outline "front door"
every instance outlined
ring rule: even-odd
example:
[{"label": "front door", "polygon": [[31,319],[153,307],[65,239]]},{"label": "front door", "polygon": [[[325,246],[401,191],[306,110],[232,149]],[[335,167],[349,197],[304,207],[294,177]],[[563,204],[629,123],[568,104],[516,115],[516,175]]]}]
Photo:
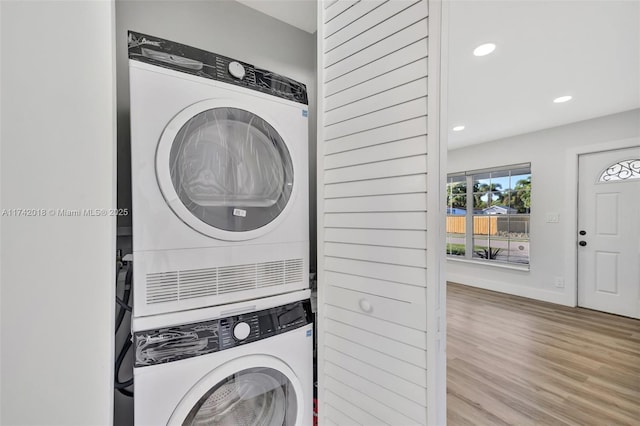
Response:
[{"label": "front door", "polygon": [[580,155],[579,160],[578,227],[578,306],[630,317],[640,318],[640,147],[623,149]]}]

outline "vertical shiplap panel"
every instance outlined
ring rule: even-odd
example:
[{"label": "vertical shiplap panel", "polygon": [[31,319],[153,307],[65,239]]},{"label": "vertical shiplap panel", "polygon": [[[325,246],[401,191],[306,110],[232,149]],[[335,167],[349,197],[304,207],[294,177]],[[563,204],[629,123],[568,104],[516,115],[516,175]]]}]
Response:
[{"label": "vertical shiplap panel", "polygon": [[442,381],[444,370],[444,324],[439,317],[444,314],[442,269],[444,224],[441,191],[446,150],[440,150],[440,2],[424,0],[360,1],[339,0],[328,7],[324,1],[318,5],[318,173],[319,385],[319,424],[347,425],[352,424],[444,424],[446,382]]}]

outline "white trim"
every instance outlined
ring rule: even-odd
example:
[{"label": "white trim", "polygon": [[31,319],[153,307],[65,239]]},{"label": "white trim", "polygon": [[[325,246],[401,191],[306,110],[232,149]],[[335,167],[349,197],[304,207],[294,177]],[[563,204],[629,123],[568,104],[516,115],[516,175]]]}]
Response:
[{"label": "white trim", "polygon": [[[453,273],[449,273],[448,278],[449,282],[462,284],[468,286],[507,294],[517,296],[573,307],[573,305],[568,301],[564,291],[560,291],[556,292],[533,287],[507,283],[503,281],[484,279],[478,275],[474,276],[472,280],[469,280],[469,275]],[[522,271],[523,274],[528,271]]]},{"label": "white trim", "polygon": [[325,411],[325,375],[321,373],[324,371],[325,347],[325,325],[323,319],[325,315],[325,293],[324,284],[325,280],[324,261],[324,144],[324,36],[325,29],[324,22],[324,10],[322,1],[317,1],[316,63],[317,80],[316,103],[316,192],[317,207],[316,230],[316,256],[317,260],[316,267],[317,297],[317,332],[317,362],[316,366],[317,376],[318,419],[320,425]]},{"label": "white trim", "polygon": [[[447,151],[447,131],[440,131],[447,128],[447,115],[446,78],[448,66],[447,48],[448,38],[442,28],[448,29],[448,4],[439,0],[428,0],[429,14],[428,51],[428,125],[427,148],[428,175],[436,178],[427,179],[427,226],[428,232],[427,245],[427,288],[425,304],[427,317],[427,425],[444,425],[447,421],[447,412],[446,327],[446,275],[445,271],[446,225],[446,213]],[[444,12],[442,4],[446,4]]]},{"label": "white trim", "polygon": [[[111,187],[112,191],[111,202],[111,207],[117,209],[118,205],[117,200],[117,190],[118,168],[117,160],[118,156],[118,142],[117,119],[118,115],[117,100],[117,55],[116,48],[117,44],[116,29],[116,9],[115,0],[109,0],[110,40],[111,71],[112,75],[111,81],[112,125],[112,133],[111,137],[113,146],[112,150],[111,169],[112,180]],[[108,415],[107,424],[111,425],[114,423],[115,409],[115,402],[113,389],[115,389],[115,361],[116,339],[115,321],[116,317],[116,305],[114,297],[110,297],[107,302],[108,306],[108,315],[110,327],[109,346],[111,355],[109,369],[109,387],[108,391],[109,399]],[[113,266],[114,260],[114,255],[117,249],[117,217],[111,217],[110,226],[111,242],[110,247],[111,259],[111,265],[109,275],[107,279],[109,282],[109,294],[116,294],[117,282],[117,275]]]},{"label": "white trim", "polygon": [[447,256],[446,259],[448,261],[464,263],[480,265],[505,269],[515,270],[527,272],[530,272],[530,265],[524,266],[518,266],[518,264],[513,263],[493,262],[477,260],[459,257]]},{"label": "white trim", "polygon": [[[474,243],[474,235],[473,231],[474,227],[474,196],[473,191],[474,187],[473,182],[473,175],[466,175],[466,189],[467,187],[466,195],[465,218],[465,258],[471,260],[472,258]],[[471,232],[467,232],[467,230],[471,230]],[[472,209],[469,209],[470,205]],[[445,252],[446,250],[446,244],[445,246]]]},{"label": "white trim", "polygon": [[576,147],[567,149],[565,157],[567,167],[565,171],[565,185],[570,188],[565,199],[565,205],[566,217],[568,222],[565,231],[564,239],[565,243],[565,268],[564,272],[565,280],[566,302],[557,302],[565,305],[576,307],[578,302],[577,264],[577,247],[576,243],[577,239],[578,223],[578,163],[579,155],[625,148],[629,148],[640,145],[640,137],[604,142]]},{"label": "white trim", "polygon": [[471,176],[477,174],[502,171],[509,171],[514,169],[531,168],[531,164],[529,161],[528,163],[524,163],[509,165],[490,167],[465,171],[450,173],[448,173],[448,176]]}]

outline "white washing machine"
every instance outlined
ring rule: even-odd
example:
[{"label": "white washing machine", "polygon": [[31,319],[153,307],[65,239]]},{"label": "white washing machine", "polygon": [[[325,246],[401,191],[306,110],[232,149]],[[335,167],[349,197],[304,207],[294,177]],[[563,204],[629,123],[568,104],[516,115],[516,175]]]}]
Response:
[{"label": "white washing machine", "polygon": [[134,318],[230,303],[308,288],[308,112],[306,86],[287,78],[222,56],[151,36],[129,32],[131,123],[132,193],[134,272]]},{"label": "white washing machine", "polygon": [[180,425],[287,426],[307,426],[313,423],[313,390],[312,329],[309,290],[242,303],[192,311],[173,317],[189,321],[167,326],[155,327],[153,316],[138,322],[142,329],[134,330],[135,363],[134,372],[134,414],[136,426]]}]

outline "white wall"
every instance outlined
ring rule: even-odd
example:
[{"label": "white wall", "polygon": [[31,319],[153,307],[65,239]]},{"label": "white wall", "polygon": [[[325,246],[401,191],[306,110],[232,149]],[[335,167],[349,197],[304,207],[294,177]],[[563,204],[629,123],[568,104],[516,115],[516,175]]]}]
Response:
[{"label": "white wall", "polygon": [[[173,0],[169,1],[135,1],[116,0],[116,11],[118,123],[118,206],[131,209],[129,94],[127,31],[131,30],[192,46],[247,62],[259,67],[287,76],[305,84],[308,90],[310,111],[309,116],[309,145],[311,176],[315,176],[315,150],[316,142],[315,119],[315,36],[232,0],[198,1]],[[310,199],[314,201],[311,210],[315,213],[315,181],[310,180]],[[126,227],[131,226],[130,217],[122,217],[117,225]],[[310,229],[312,235],[315,240],[315,230]],[[315,224],[311,221],[310,228]]]},{"label": "white wall", "polygon": [[[113,31],[114,19],[112,1],[87,2],[68,1],[0,2],[1,27],[1,139],[2,143],[0,204],[2,209],[56,209],[115,208],[115,77]],[[0,424],[8,425],[108,425],[112,417],[113,298],[114,284],[113,255],[115,248],[115,217],[52,217],[48,212],[46,217],[1,217],[1,305]]]},{"label": "white wall", "polygon": [[[576,213],[577,155],[581,153],[611,149],[640,143],[640,109],[608,116],[450,151],[448,155],[448,173],[520,163],[531,162],[532,173],[531,256],[530,271],[519,271],[449,260],[447,264],[447,280],[503,292],[572,306],[576,305]],[[546,223],[546,213],[560,213],[560,223]],[[565,288],[555,288],[554,277],[565,278]]]}]

